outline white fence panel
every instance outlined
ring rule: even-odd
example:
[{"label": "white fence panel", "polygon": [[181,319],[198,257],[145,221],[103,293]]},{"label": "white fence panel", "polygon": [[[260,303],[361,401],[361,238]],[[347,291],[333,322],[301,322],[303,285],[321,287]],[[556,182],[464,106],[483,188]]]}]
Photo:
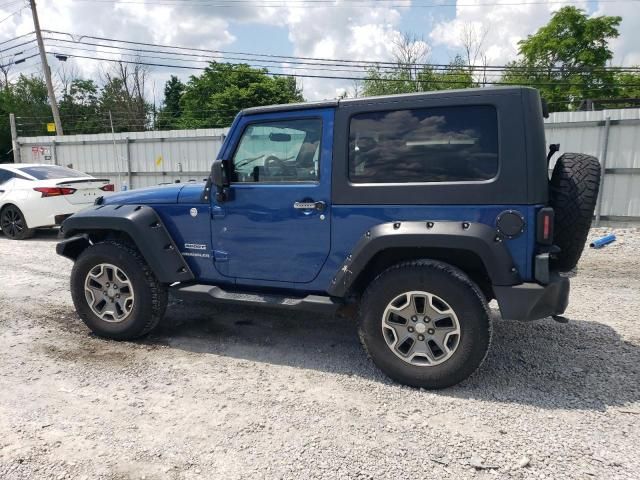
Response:
[{"label": "white fence panel", "polygon": [[[604,176],[601,186],[601,218],[612,220],[640,221],[640,109],[634,109],[618,109],[582,112],[563,112],[551,114],[545,122],[545,128],[547,143],[560,143],[560,152],[577,152],[595,155],[601,162],[605,161]],[[603,151],[606,143],[607,151]]]},{"label": "white fence panel", "polygon": [[227,129],[187,130],[140,132],[131,132],[112,134],[78,135],[58,137],[38,137],[18,138],[21,163],[49,163],[68,166],[97,176],[111,179],[120,190],[125,185],[131,188],[138,188],[165,183],[194,181],[200,181],[207,175],[224,139]]}]

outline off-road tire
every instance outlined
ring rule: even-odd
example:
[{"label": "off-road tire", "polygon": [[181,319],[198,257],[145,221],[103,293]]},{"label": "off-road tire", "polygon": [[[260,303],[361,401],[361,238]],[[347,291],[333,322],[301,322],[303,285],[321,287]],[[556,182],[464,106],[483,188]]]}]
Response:
[{"label": "off-road tire", "polygon": [[16,205],[5,205],[0,212],[0,228],[7,222],[11,220],[9,217],[10,215],[20,223],[23,229],[19,231],[17,229],[3,228],[3,234],[8,238],[14,240],[24,240],[33,237],[35,233],[35,229],[28,228],[26,220],[21,210]]},{"label": "off-road tire", "polygon": [[[365,349],[377,367],[394,380],[410,386],[431,389],[438,389],[450,387],[466,379],[479,368],[486,356],[491,342],[492,328],[490,313],[486,300],[477,285],[462,271],[446,263],[430,260],[414,260],[397,264],[384,271],[369,285],[361,299],[358,322],[360,338]],[[391,300],[404,292],[417,290],[433,293],[449,304],[458,317],[461,332],[458,346],[453,355],[442,363],[430,366],[420,366],[412,365],[399,358],[387,345],[382,332],[382,320],[385,309]]]},{"label": "off-road tire", "polygon": [[[133,246],[115,241],[109,241],[93,245],[84,250],[75,262],[71,274],[71,294],[77,312],[83,321],[92,332],[99,336],[117,340],[128,340],[138,338],[147,334],[156,327],[164,315],[168,299],[168,290],[165,284],[160,283],[137,249]],[[129,317],[119,323],[111,323],[103,320],[93,312],[85,296],[85,277],[95,266],[103,263],[108,263],[116,266],[126,273],[132,285],[135,296],[134,304]]]},{"label": "off-road tire", "polygon": [[595,208],[600,185],[601,169],[599,162],[595,157],[589,155],[573,153],[565,153],[558,159],[553,171],[550,183],[550,204],[554,209],[555,214],[554,229],[554,242],[561,250],[552,261],[552,268],[559,271],[566,272],[572,270],[577,264],[581,256],[586,242]]}]

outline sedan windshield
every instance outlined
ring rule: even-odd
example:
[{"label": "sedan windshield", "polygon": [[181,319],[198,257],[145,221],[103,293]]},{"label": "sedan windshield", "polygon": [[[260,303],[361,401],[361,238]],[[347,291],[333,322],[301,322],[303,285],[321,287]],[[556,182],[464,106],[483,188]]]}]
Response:
[{"label": "sedan windshield", "polygon": [[21,171],[32,176],[38,180],[58,179],[74,177],[72,178],[89,177],[88,174],[64,167],[52,165],[50,166],[33,166],[20,168]]}]

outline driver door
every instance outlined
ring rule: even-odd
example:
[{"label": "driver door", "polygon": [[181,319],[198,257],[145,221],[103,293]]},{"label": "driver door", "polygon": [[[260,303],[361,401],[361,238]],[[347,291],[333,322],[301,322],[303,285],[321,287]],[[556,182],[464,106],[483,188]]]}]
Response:
[{"label": "driver door", "polygon": [[329,253],[330,247],[330,210],[331,142],[333,126],[333,109],[242,117],[233,130],[241,133],[232,139],[223,157],[228,160],[230,183],[228,199],[217,205],[214,200],[212,229],[215,266],[219,273],[243,284],[243,279],[255,281],[301,283],[311,282],[318,274]]}]

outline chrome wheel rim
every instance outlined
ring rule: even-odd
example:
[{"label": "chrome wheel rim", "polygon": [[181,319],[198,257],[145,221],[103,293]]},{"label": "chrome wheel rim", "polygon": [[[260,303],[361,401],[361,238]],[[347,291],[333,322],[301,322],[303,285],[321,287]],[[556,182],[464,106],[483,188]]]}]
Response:
[{"label": "chrome wheel rim", "polygon": [[26,229],[26,225],[22,216],[18,211],[13,208],[8,208],[2,213],[2,217],[0,223],[0,227],[7,236],[12,238],[17,236]]},{"label": "chrome wheel rim", "polygon": [[453,355],[459,346],[461,333],[458,317],[450,305],[441,298],[431,293],[422,291],[409,291],[399,295],[389,302],[382,316],[382,334],[387,345],[394,354],[405,362],[412,365],[429,367],[443,363]]},{"label": "chrome wheel rim", "polygon": [[117,266],[106,263],[102,263],[92,268],[86,275],[84,288],[86,300],[93,313],[101,319],[110,323],[119,323],[125,321],[130,315],[134,306],[134,292],[131,282],[125,272]]}]

